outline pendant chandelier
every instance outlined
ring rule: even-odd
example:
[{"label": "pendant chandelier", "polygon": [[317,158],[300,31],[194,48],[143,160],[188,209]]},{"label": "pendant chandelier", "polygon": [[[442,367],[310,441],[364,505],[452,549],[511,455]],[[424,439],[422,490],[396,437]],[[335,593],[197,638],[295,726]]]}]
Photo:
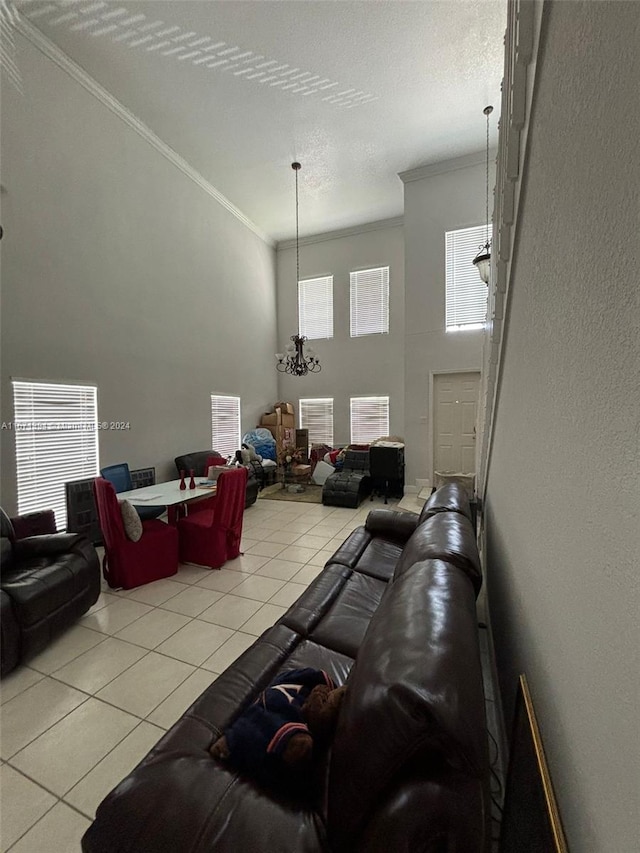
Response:
[{"label": "pendant chandelier", "polygon": [[491,251],[491,241],[489,237],[489,117],[493,110],[493,106],[489,105],[484,108],[483,112],[486,117],[486,220],[486,239],[485,244],[479,247],[477,255],[472,261],[478,270],[481,279],[486,285],[489,282]]},{"label": "pendant chandelier", "polygon": [[[314,373],[321,371],[321,365],[313,349],[309,348],[305,351],[306,336],[297,334],[292,336],[283,353],[276,353],[277,363],[276,367],[279,372],[286,373],[295,376],[304,376],[310,372]],[[295,172],[296,218],[296,282],[300,281],[299,264],[299,228],[298,205],[298,172],[301,167],[301,163],[295,162],[290,165]]]}]

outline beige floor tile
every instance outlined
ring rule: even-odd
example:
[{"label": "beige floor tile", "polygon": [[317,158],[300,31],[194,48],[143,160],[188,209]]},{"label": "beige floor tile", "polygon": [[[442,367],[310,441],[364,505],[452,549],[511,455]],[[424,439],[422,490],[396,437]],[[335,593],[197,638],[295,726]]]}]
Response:
[{"label": "beige floor tile", "polygon": [[93,820],[97,806],[104,798],[136,765],[145,756],[164,734],[164,730],[147,722],[140,722],[135,729],[131,732],[64,796],[64,800],[72,805]]},{"label": "beige floor tile", "polygon": [[235,595],[252,599],[264,602],[269,600],[275,592],[283,586],[283,581],[271,578],[254,575],[250,577],[234,588],[233,593]]},{"label": "beige floor tile", "polygon": [[290,545],[279,555],[281,559],[294,562],[305,564],[311,560],[317,553],[318,549],[314,548],[309,548],[299,545]]},{"label": "beige floor tile", "polygon": [[245,578],[250,577],[250,573],[245,573],[238,571],[231,571],[227,569],[221,569],[219,570],[210,570],[208,576],[198,581],[196,585],[202,587],[224,593],[230,592],[235,587],[239,585]]},{"label": "beige floor tile", "polygon": [[105,591],[101,591],[97,601],[86,613],[85,615],[89,615],[96,612],[109,604],[113,603],[118,600],[118,596]]},{"label": "beige floor tile", "polygon": [[53,673],[55,678],[81,690],[93,694],[103,687],[146,654],[145,649],[109,636],[104,642],[86,652]]},{"label": "beige floor tile", "polygon": [[261,602],[229,594],[224,596],[201,614],[199,618],[206,621],[235,630],[240,628],[260,607]]},{"label": "beige floor tile", "polygon": [[200,664],[217,648],[231,636],[232,630],[228,628],[207,622],[195,619],[159,646],[157,651],[196,666]]},{"label": "beige floor tile", "polygon": [[140,717],[145,717],[185,680],[195,669],[190,665],[155,652],[149,652],[147,655],[97,693],[98,698],[102,698],[122,709]]},{"label": "beige floor tile", "polygon": [[331,537],[324,536],[320,536],[309,534],[305,534],[294,544],[307,548],[312,548],[316,550],[326,548]]},{"label": "beige floor tile", "polygon": [[201,587],[196,585],[188,587],[182,592],[165,602],[161,605],[162,609],[168,610],[188,616],[195,617],[197,616],[222,597],[223,593]]},{"label": "beige floor tile", "polygon": [[19,665],[15,670],[8,675],[4,677],[0,683],[0,703],[3,704],[21,693],[46,676],[24,665]]},{"label": "beige floor tile", "polygon": [[270,542],[280,543],[284,545],[290,545],[297,541],[305,531],[299,530],[293,530],[288,527],[287,530],[279,530],[272,533],[267,537],[267,541]]},{"label": "beige floor tile", "polygon": [[2,708],[1,753],[3,758],[8,758],[20,750],[71,711],[89,698],[86,694],[50,678],[45,678],[6,703]]},{"label": "beige floor tile", "polygon": [[307,585],[313,581],[322,570],[323,566],[316,566],[312,564],[308,564],[301,569],[293,578],[293,582]]},{"label": "beige floor tile", "polygon": [[282,543],[270,542],[260,542],[249,549],[251,550],[247,550],[246,555],[257,555],[272,558],[278,555],[286,546]]},{"label": "beige floor tile", "polygon": [[170,728],[186,710],[204,691],[210,685],[214,678],[212,672],[198,669],[193,673],[148,716],[149,721],[166,729]]},{"label": "beige floor tile", "polygon": [[88,616],[84,616],[80,621],[82,625],[105,634],[113,635],[152,609],[149,605],[119,597],[117,601]]},{"label": "beige floor tile", "polygon": [[60,635],[54,638],[44,651],[29,660],[29,667],[45,674],[49,674],[80,655],[89,649],[104,641],[105,637],[80,625],[76,624]]},{"label": "beige floor tile", "polygon": [[210,569],[188,564],[180,564],[177,575],[175,577],[178,582],[186,584],[193,584],[210,574]]},{"label": "beige floor tile", "polygon": [[78,853],[82,836],[90,824],[90,821],[62,802],[59,802],[24,835],[11,849],[11,853],[64,853]]},{"label": "beige floor tile", "polygon": [[268,603],[275,604],[280,606],[289,607],[294,603],[307,588],[305,584],[290,582],[287,583],[270,599]]},{"label": "beige floor tile", "polygon": [[284,560],[279,558],[271,560],[255,573],[255,577],[264,576],[286,581],[289,580],[302,568],[303,564]]},{"label": "beige floor tile", "polygon": [[244,554],[232,561],[227,562],[224,568],[228,570],[238,572],[238,571],[249,574],[254,573],[270,559],[268,556],[262,556],[255,554]]},{"label": "beige floor tile", "polygon": [[249,633],[258,636],[271,626],[286,612],[287,608],[268,603],[262,606],[243,626],[243,632]]},{"label": "beige floor tile", "polygon": [[56,798],[51,794],[6,764],[0,766],[0,790],[2,798],[1,828],[0,849],[3,853],[56,803]]},{"label": "beige floor tile", "polygon": [[143,585],[127,592],[127,599],[137,601],[154,606],[158,606],[183,590],[186,585],[169,579],[162,579]]},{"label": "beige floor tile", "polygon": [[253,546],[257,544],[260,540],[255,539],[251,538],[246,538],[243,536],[241,540],[241,550],[246,552]]},{"label": "beige floor tile", "polygon": [[309,565],[314,566],[324,567],[328,560],[332,557],[335,552],[335,549],[332,550],[328,549],[324,549],[317,552],[308,562]]},{"label": "beige floor tile", "polygon": [[117,638],[151,649],[157,646],[189,622],[190,617],[163,609],[155,608],[117,633]]},{"label": "beige floor tile", "polygon": [[215,673],[221,673],[236,660],[239,655],[241,654],[255,642],[255,636],[237,631],[205,661],[201,665],[202,668],[209,670]]},{"label": "beige floor tile", "polygon": [[31,743],[11,759],[11,764],[47,789],[60,796],[70,789],[128,734],[139,722],[135,717],[121,710],[91,697]]}]

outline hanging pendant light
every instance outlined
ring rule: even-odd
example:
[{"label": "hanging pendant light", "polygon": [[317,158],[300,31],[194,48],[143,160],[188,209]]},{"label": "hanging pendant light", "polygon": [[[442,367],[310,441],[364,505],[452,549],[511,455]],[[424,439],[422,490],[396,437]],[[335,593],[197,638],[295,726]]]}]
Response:
[{"label": "hanging pendant light", "polygon": [[[287,373],[294,376],[303,376],[310,372],[314,373],[321,371],[321,365],[313,349],[309,348],[305,351],[304,346],[307,340],[306,336],[296,335],[291,336],[290,342],[285,348],[285,352],[276,354],[277,363],[276,367],[279,372]],[[295,172],[296,218],[296,286],[300,279],[299,268],[299,228],[298,205],[298,172],[301,168],[300,162],[295,162],[290,165]]]},{"label": "hanging pendant light", "polygon": [[479,247],[477,255],[473,260],[473,264],[477,267],[481,280],[487,285],[489,281],[491,253],[491,241],[489,237],[489,117],[493,110],[493,106],[489,105],[484,108],[483,112],[486,117],[486,221],[486,240],[485,244]]}]

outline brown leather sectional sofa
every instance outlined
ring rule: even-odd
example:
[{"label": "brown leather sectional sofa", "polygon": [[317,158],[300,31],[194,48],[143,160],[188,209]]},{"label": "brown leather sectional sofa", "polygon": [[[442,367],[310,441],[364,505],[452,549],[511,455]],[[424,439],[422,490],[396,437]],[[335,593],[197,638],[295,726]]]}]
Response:
[{"label": "brown leather sectional sofa", "polygon": [[[465,494],[451,484],[433,494],[420,516],[388,510],[372,510],[364,526],[354,530],[298,601],[201,695],[145,758],[103,801],[81,844],[84,853],[203,853],[208,850],[223,853],[314,853],[324,851],[383,853],[484,853],[490,849],[490,775],[475,601],[481,582],[481,569]],[[208,746],[280,671],[310,666],[326,670],[338,684],[348,685],[330,755],[319,763],[311,790],[290,795],[263,789],[212,760]]]}]

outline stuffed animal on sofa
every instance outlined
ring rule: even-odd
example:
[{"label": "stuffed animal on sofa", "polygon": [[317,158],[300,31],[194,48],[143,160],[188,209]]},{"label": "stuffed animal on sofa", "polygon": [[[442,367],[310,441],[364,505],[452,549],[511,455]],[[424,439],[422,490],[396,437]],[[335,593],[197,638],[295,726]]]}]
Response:
[{"label": "stuffed animal on sofa", "polygon": [[230,764],[234,769],[267,784],[299,777],[308,770],[316,749],[327,743],[333,733],[346,687],[337,688],[326,672],[308,668],[281,673],[209,749],[215,759]]}]

